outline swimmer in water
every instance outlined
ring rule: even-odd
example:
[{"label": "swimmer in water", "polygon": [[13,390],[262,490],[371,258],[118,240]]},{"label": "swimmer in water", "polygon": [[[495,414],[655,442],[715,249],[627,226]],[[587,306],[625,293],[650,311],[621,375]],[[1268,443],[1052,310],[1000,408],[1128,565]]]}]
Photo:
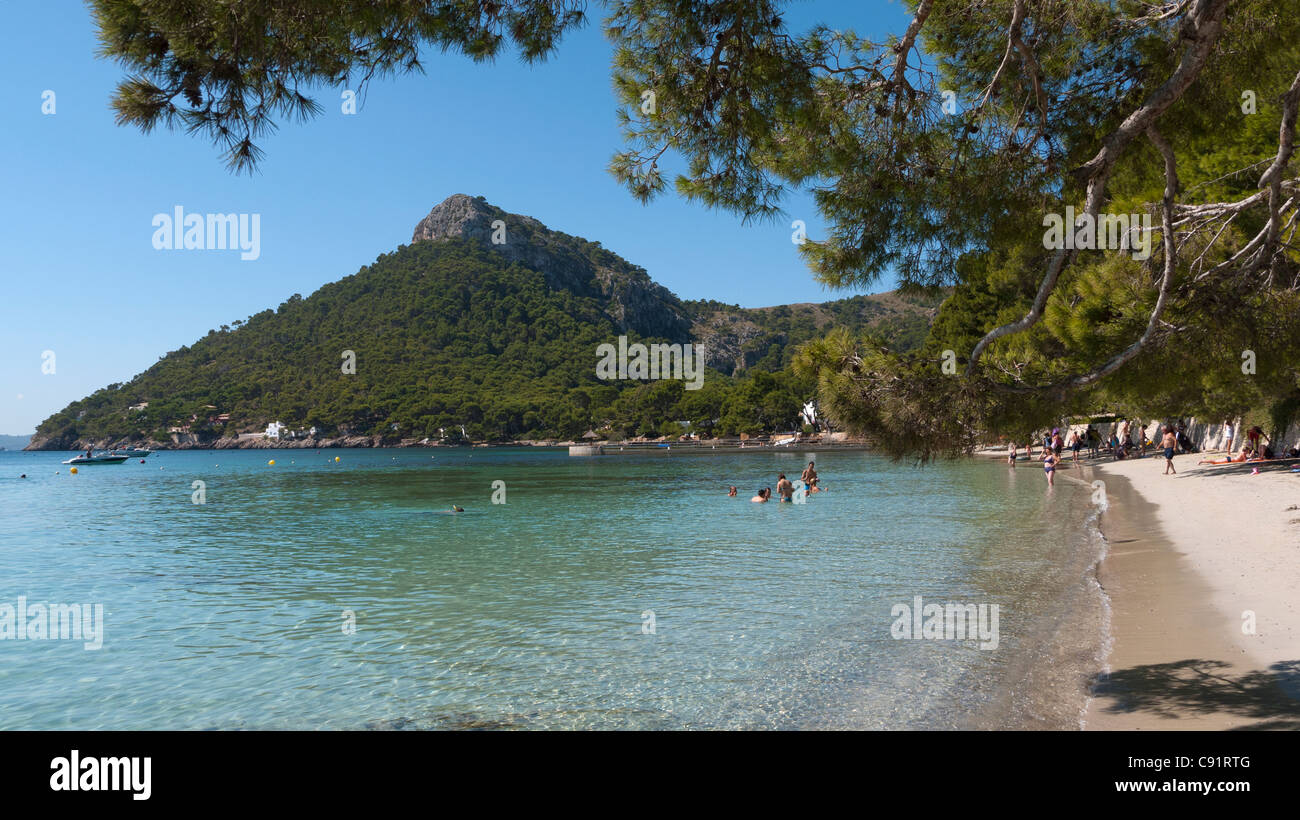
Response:
[{"label": "swimmer in water", "polygon": [[780,496],[781,502],[791,502],[794,490],[793,485],[786,477],[783,473],[779,475],[777,487],[777,491]]},{"label": "swimmer in water", "polygon": [[737,496],[737,489],[734,485],[729,487],[728,497],[733,497]]},{"label": "swimmer in water", "polygon": [[771,490],[764,489],[760,489],[757,495],[751,498],[751,502],[756,503],[764,503],[768,501],[768,496]]},{"label": "swimmer in water", "polygon": [[451,512],[465,512],[464,508],[453,504],[451,507]]}]

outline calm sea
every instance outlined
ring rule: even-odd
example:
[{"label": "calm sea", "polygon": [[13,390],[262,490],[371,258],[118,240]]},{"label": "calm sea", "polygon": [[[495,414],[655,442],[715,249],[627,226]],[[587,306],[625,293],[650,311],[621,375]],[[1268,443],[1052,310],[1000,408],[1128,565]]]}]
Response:
[{"label": "calm sea", "polygon": [[[1105,605],[1091,574],[1102,548],[1088,486],[1063,479],[1048,493],[1040,468],[983,461],[911,467],[859,452],[635,455],[571,458],[564,449],[203,451],[165,452],[118,466],[91,466],[70,475],[62,453],[0,453],[0,615],[25,603],[103,605],[103,646],[88,651],[79,640],[0,639],[0,729],[520,728],[549,729],[1077,727],[1088,678],[1099,666],[1105,631]],[[997,649],[980,649],[980,640],[895,639],[896,605],[914,606],[916,595],[928,603],[999,606]],[[749,497],[783,472],[794,478],[812,457],[828,490],[801,504],[751,504]]]}]

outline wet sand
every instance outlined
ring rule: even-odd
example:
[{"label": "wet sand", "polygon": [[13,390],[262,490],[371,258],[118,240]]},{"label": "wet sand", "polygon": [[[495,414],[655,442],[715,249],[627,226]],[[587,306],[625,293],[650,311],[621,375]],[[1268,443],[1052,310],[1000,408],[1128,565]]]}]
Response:
[{"label": "wet sand", "polygon": [[1083,719],[1086,729],[1136,730],[1151,729],[1300,729],[1300,476],[1289,473],[1290,464],[1266,466],[1260,475],[1251,475],[1251,464],[1196,468],[1197,455],[1176,458],[1177,476],[1163,476],[1163,459],[1151,458],[1103,464],[1070,472],[1083,481],[1104,480],[1108,503],[1100,525],[1110,547],[1098,577],[1111,602],[1112,647]]}]

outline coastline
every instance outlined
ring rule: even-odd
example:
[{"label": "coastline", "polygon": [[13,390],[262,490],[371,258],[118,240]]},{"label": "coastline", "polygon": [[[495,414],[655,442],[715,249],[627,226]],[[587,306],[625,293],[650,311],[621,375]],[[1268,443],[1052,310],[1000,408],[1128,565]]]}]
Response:
[{"label": "coastline", "polygon": [[[375,435],[293,439],[243,438],[221,438],[208,441],[188,440],[177,442],[135,441],[116,439],[76,440],[70,448],[66,442],[35,438],[21,452],[80,452],[87,449],[108,450],[138,447],[161,451],[254,449],[262,450],[335,449],[454,449],[540,447],[560,448],[592,443],[568,440],[478,441],[450,444],[413,439],[396,439]],[[852,439],[812,442],[797,442],[791,445],[775,445],[768,442],[753,441],[741,442],[729,439],[706,439],[692,442],[666,442],[680,452],[778,452],[795,448],[805,451],[841,451],[870,449],[865,442]],[[627,440],[614,442],[600,441],[594,443],[608,450],[606,454],[615,455],[624,448],[639,453],[653,452],[666,443],[654,440]]]},{"label": "coastline", "polygon": [[1259,475],[1251,475],[1252,464],[1196,467],[1200,454],[1175,457],[1176,476],[1163,476],[1164,460],[1154,457],[1089,466],[1079,470],[1081,479],[1105,481],[1108,504],[1100,525],[1110,547],[1097,575],[1111,605],[1111,649],[1084,714],[1083,727],[1089,730],[1147,730],[1300,729],[1300,606],[1294,594],[1300,583],[1300,476],[1290,474],[1291,463],[1262,465]]}]

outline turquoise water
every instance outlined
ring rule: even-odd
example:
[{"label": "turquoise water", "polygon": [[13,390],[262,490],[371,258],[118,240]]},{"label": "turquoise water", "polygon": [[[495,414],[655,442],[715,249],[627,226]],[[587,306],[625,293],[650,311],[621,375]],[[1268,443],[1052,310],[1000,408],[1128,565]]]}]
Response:
[{"label": "turquoise water", "polygon": [[[0,640],[0,729],[416,728],[901,728],[1075,724],[1103,636],[1089,570],[1098,555],[1088,488],[1063,479],[1048,493],[1039,468],[970,462],[915,468],[857,452],[569,457],[563,449],[438,449],[396,450],[183,451],[69,473],[62,453],[0,453],[0,602],[103,603],[104,648],[90,651],[74,640]],[[973,642],[891,638],[891,607],[918,595],[929,601],[1000,605],[999,648],[985,652]],[[800,505],[749,502],[758,486],[775,486],[779,470],[796,477],[811,457],[829,490]],[[193,504],[193,481],[205,482],[206,504]],[[496,481],[504,482],[506,504],[491,503]]]}]

